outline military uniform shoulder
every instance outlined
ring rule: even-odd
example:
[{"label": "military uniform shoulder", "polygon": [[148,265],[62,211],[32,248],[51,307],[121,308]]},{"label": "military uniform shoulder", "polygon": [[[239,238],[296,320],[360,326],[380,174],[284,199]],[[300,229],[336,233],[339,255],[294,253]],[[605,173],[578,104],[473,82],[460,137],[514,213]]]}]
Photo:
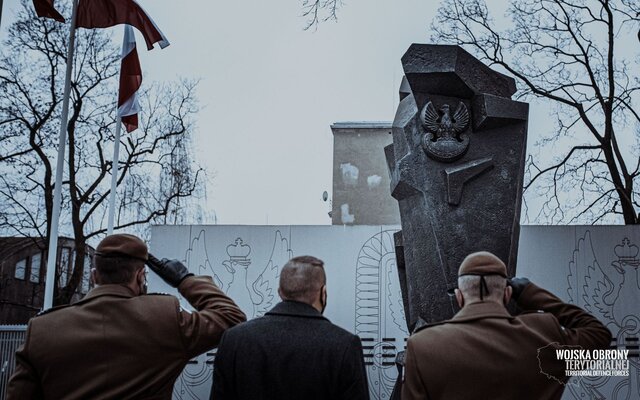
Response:
[{"label": "military uniform shoulder", "polygon": [[449,320],[444,320],[446,321],[442,321],[433,323],[428,323],[421,326],[417,327],[414,329],[412,334],[414,334],[432,327],[441,326],[450,322]]},{"label": "military uniform shoulder", "polygon": [[523,311],[518,315],[536,314],[542,314],[547,313],[543,310],[525,310],[527,311]]},{"label": "military uniform shoulder", "polygon": [[148,293],[143,296],[173,296],[172,294],[163,292],[151,292],[153,293]]},{"label": "military uniform shoulder", "polygon": [[[177,306],[179,310],[183,310],[181,303],[179,298],[172,294],[168,293],[149,293],[144,295],[138,296],[135,298],[141,303],[148,307],[158,307],[162,309],[169,307],[173,308]],[[192,313],[192,309],[189,308],[185,310]]]},{"label": "military uniform shoulder", "polygon": [[563,332],[565,328],[560,323],[556,316],[552,313],[541,310],[528,310],[530,311],[523,312],[517,315],[515,319],[522,324],[530,327],[542,334],[544,334],[551,338],[558,338],[558,332]]},{"label": "military uniform shoulder", "polygon": [[173,305],[175,303],[180,303],[177,297],[169,293],[157,292],[153,293],[148,293],[134,297],[136,301],[147,304],[151,304],[164,305],[169,304]]},{"label": "military uniform shoulder", "polygon": [[62,305],[56,306],[39,312],[33,317],[38,317],[49,314],[53,312],[61,310],[69,307],[73,305],[74,304],[64,304],[66,305]]},{"label": "military uniform shoulder", "polygon": [[529,318],[533,316],[542,316],[540,315],[549,316],[553,316],[553,314],[545,312],[546,311],[540,310],[529,310],[521,312],[516,316],[519,318]]},{"label": "military uniform shoulder", "polygon": [[524,323],[542,323],[546,324],[551,322],[549,321],[557,321],[557,319],[552,313],[546,312],[542,310],[528,310],[517,314],[516,319]]}]

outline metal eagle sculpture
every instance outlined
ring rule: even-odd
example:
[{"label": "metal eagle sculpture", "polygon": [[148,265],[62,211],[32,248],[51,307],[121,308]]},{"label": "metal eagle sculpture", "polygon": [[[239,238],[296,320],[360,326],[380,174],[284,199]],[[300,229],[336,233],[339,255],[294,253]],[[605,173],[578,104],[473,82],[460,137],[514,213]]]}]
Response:
[{"label": "metal eagle sculpture", "polygon": [[438,161],[445,162],[451,162],[460,158],[467,150],[469,143],[469,136],[463,133],[469,127],[469,113],[466,105],[462,102],[459,103],[452,117],[449,104],[444,104],[440,109],[440,114],[430,100],[424,107],[420,114],[420,118],[423,128],[427,131],[422,138],[422,146],[427,155]]}]

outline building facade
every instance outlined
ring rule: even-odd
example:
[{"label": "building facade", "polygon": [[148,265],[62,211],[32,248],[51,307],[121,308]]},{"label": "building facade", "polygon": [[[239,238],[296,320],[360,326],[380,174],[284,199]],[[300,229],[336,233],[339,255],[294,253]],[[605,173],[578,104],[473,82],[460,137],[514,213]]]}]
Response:
[{"label": "building facade", "polygon": [[[45,241],[41,238],[7,237],[0,237],[0,324],[24,324],[43,308],[47,258]],[[56,287],[63,287],[68,284],[72,273],[76,255],[75,247],[73,239],[61,237],[58,243],[56,281]],[[94,249],[87,245],[81,282],[78,286],[72,302],[84,296],[91,287],[90,274]]]},{"label": "building facade", "polygon": [[333,164],[333,188],[331,217],[333,225],[395,225],[400,223],[399,211],[397,201],[390,196],[390,179],[384,152],[384,147],[392,143],[391,130],[391,122],[335,122],[331,127],[334,139]]}]

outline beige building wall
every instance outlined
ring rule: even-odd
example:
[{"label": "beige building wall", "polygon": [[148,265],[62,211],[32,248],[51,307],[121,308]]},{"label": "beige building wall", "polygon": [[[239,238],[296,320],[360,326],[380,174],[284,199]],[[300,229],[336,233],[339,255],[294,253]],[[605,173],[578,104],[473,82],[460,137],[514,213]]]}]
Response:
[{"label": "beige building wall", "polygon": [[391,128],[391,122],[336,122],[331,127],[334,138],[332,216],[332,225],[394,225],[400,223],[399,211],[397,203],[390,195],[390,179],[384,153],[384,147],[392,143]]}]

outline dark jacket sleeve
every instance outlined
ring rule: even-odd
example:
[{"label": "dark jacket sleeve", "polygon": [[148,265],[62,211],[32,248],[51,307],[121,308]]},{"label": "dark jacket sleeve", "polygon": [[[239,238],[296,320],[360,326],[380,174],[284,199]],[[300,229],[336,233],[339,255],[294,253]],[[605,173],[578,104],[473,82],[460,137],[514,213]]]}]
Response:
[{"label": "dark jacket sleeve", "polygon": [[35,369],[29,360],[28,347],[30,335],[31,320],[26,333],[25,343],[16,351],[16,368],[8,383],[6,400],[37,399],[42,399],[43,395],[40,381]]},{"label": "dark jacket sleeve", "polygon": [[585,349],[609,348],[611,338],[611,333],[599,320],[584,310],[577,306],[564,302],[556,296],[532,283],[529,283],[519,297],[517,302],[518,306],[524,310],[541,310],[553,314],[560,324],[567,345],[578,345]]},{"label": "dark jacket sleeve", "polygon": [[185,349],[189,358],[196,356],[218,345],[225,330],[242,322],[246,321],[246,316],[235,303],[218,288],[209,276],[190,276],[183,280],[178,289],[180,293],[197,311],[192,313],[178,309],[178,321]]},{"label": "dark jacket sleeve", "polygon": [[235,391],[233,387],[233,379],[231,379],[234,369],[233,362],[234,358],[232,354],[234,350],[231,348],[232,345],[229,337],[226,332],[223,336],[219,346],[214,360],[213,379],[210,399],[215,400],[236,399]]},{"label": "dark jacket sleeve", "polygon": [[339,399],[350,400],[369,400],[369,391],[366,370],[364,364],[363,353],[360,339],[354,335],[344,355],[340,371],[341,382],[340,384]]}]

